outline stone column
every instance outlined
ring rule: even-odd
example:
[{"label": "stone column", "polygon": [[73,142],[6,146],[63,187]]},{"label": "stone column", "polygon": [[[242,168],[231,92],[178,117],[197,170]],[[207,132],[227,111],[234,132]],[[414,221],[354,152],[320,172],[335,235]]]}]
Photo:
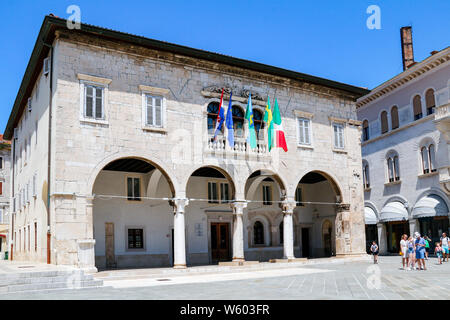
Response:
[{"label": "stone column", "polygon": [[189,201],[188,199],[173,199],[174,215],[174,268],[186,268],[186,250],[185,235],[185,207],[188,205]]},{"label": "stone column", "polygon": [[418,219],[412,219],[412,217],[409,221],[409,225],[410,235],[414,237],[414,234],[416,231],[420,233],[419,226],[419,224]]},{"label": "stone column", "polygon": [[244,252],[244,240],[243,217],[243,211],[246,206],[247,208],[247,203],[243,201],[237,201],[230,204],[233,211],[233,228],[232,251],[233,256],[232,261],[245,261]]},{"label": "stone column", "polygon": [[351,253],[350,225],[350,204],[339,204],[336,209],[337,209],[335,225],[336,249],[336,256],[344,256]]},{"label": "stone column", "polygon": [[296,203],[292,201],[285,201],[282,203],[283,217],[283,259],[295,259],[294,252],[294,239],[293,230],[294,232],[293,225],[293,211],[296,206]]},{"label": "stone column", "polygon": [[78,261],[78,267],[89,273],[93,273],[98,271],[95,265],[95,241],[93,233],[93,205],[94,197],[86,197],[85,202],[86,222],[85,239],[77,239]]},{"label": "stone column", "polygon": [[386,227],[385,223],[378,223],[377,225],[378,237],[378,241],[379,253],[382,254],[386,254],[387,250],[387,242]]}]

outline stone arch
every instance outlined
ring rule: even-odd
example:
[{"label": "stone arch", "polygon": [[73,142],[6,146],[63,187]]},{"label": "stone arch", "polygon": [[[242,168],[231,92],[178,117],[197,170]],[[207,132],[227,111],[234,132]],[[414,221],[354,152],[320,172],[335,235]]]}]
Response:
[{"label": "stone arch", "polygon": [[228,173],[228,171],[224,169],[219,166],[210,164],[204,164],[197,167],[193,170],[185,177],[183,185],[185,193],[187,189],[190,177],[198,170],[204,168],[210,168],[216,170],[222,174],[227,180],[230,184],[231,188],[231,200],[235,200],[237,192],[236,188],[236,184],[234,179],[232,175]]},{"label": "stone arch", "polygon": [[178,196],[179,190],[179,186],[177,182],[175,174],[169,169],[162,165],[162,161],[158,160],[153,160],[154,156],[150,154],[144,154],[116,153],[108,156],[101,160],[94,168],[91,172],[87,182],[86,189],[86,194],[92,195],[95,182],[98,175],[103,168],[113,161],[124,159],[134,159],[141,160],[148,163],[152,165],[162,173],[166,179],[169,185],[170,191],[173,197]]},{"label": "stone arch", "polygon": [[[344,198],[344,195],[342,191],[342,187],[340,186],[336,177],[332,174],[328,172],[326,172],[322,170],[309,170],[311,171],[304,172],[297,178],[297,182],[296,187],[300,182],[307,174],[312,173],[317,173],[323,176],[330,184],[337,198],[337,202],[347,202],[347,199]],[[295,195],[294,193],[294,197],[295,199]]]},{"label": "stone arch", "polygon": [[[263,180],[269,177],[274,179],[279,190],[280,198],[287,196],[287,185],[284,179],[280,175],[269,169],[258,169],[253,171],[246,179],[244,184],[243,182],[244,188],[244,194],[245,198],[249,200],[253,198],[257,188]],[[248,181],[252,175],[260,170],[261,175],[256,177],[250,184],[246,189]]]},{"label": "stone arch", "polygon": [[376,216],[378,221],[379,221],[380,217],[380,215],[379,211],[376,206],[372,201],[367,200],[365,201],[364,202],[364,207],[366,207],[366,206],[371,208],[374,212]]},{"label": "stone arch", "polygon": [[263,226],[264,230],[264,246],[268,246],[270,245],[271,235],[271,230],[272,224],[270,220],[263,214],[255,214],[249,221],[249,225],[250,241],[252,248],[255,244],[254,243],[254,226],[257,221],[261,222]]},{"label": "stone arch", "polygon": [[411,218],[412,210],[420,199],[429,195],[435,195],[440,197],[445,203],[449,209],[450,211],[450,202],[447,195],[439,188],[433,187],[429,189],[424,191],[417,196],[415,200],[414,205],[410,205],[411,210],[409,210],[408,215],[409,218]]}]

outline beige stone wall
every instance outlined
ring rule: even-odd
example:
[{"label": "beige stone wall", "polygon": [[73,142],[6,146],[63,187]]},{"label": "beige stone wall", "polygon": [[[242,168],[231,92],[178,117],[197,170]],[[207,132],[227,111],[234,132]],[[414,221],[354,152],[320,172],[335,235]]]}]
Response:
[{"label": "beige stone wall", "polygon": [[[56,70],[56,90],[54,110],[55,124],[53,140],[54,152],[53,165],[52,232],[55,249],[54,262],[64,264],[77,264],[78,254],[77,239],[92,239],[92,220],[90,208],[86,209],[95,179],[102,168],[109,162],[119,158],[133,156],[152,161],[168,175],[174,187],[176,197],[185,197],[188,178],[199,167],[210,165],[222,168],[232,177],[236,190],[236,199],[245,199],[245,183],[252,172],[261,169],[267,169],[278,175],[285,186],[287,197],[293,199],[297,184],[306,173],[316,170],[326,174],[336,185],[342,195],[342,202],[351,205],[343,219],[351,229],[345,230],[346,240],[339,242],[342,253],[360,253],[364,251],[363,200],[361,170],[360,131],[358,123],[350,120],[356,118],[355,106],[351,98],[342,92],[274,76],[142,48],[138,48],[91,38],[84,38],[68,33],[60,35],[57,41]],[[232,151],[218,155],[207,151],[206,108],[209,103],[220,99],[203,95],[201,90],[212,85],[232,87],[236,96],[241,90],[248,89],[261,95],[265,99],[270,94],[272,105],[276,96],[281,110],[289,151],[285,153],[276,149],[271,154],[260,157],[238,154]],[[93,123],[80,121],[81,103],[79,74],[94,76],[109,80],[106,91],[106,118],[104,123]],[[141,85],[166,89],[166,126],[161,133],[142,129],[142,104]],[[297,146],[295,110],[312,113],[312,148],[302,148]],[[336,118],[345,121],[345,150],[334,151],[332,122]],[[246,101],[233,103],[245,109]],[[263,106],[253,105],[262,110]]]}]

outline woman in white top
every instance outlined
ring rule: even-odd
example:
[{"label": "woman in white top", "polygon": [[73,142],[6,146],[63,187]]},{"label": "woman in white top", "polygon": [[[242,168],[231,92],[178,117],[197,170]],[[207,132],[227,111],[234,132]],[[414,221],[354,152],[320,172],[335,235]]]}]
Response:
[{"label": "woman in white top", "polygon": [[405,270],[405,264],[407,268],[408,266],[409,259],[408,256],[408,236],[405,234],[403,234],[400,242],[400,246],[402,257],[402,262],[403,268],[401,269]]}]

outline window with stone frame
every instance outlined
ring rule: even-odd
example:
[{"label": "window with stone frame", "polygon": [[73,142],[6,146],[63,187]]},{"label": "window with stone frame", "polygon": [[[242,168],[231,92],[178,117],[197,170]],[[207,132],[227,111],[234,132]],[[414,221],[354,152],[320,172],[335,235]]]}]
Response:
[{"label": "window with stone frame", "polygon": [[0,157],[0,169],[3,169],[4,167],[3,161],[3,157]]},{"label": "window with stone frame", "polygon": [[367,162],[363,162],[363,183],[364,189],[366,189],[370,188],[370,179],[369,170],[369,166]]},{"label": "window with stone frame", "polygon": [[[219,103],[217,102],[212,102],[208,104],[207,111],[207,124],[208,134],[210,135],[214,135],[217,120],[219,111]],[[220,131],[222,135],[224,131],[224,122],[223,124]]]},{"label": "window with stone frame", "polygon": [[344,149],[345,146],[344,141],[344,125],[341,123],[335,123],[333,124],[334,138],[334,147],[340,149]]},{"label": "window with stone frame", "polygon": [[435,148],[433,143],[421,147],[421,155],[422,169],[422,173],[425,174],[432,172],[436,172],[435,155]]},{"label": "window with stone frame", "polygon": [[298,143],[302,145],[310,145],[311,143],[311,129],[310,131],[311,125],[311,120],[306,118],[297,118],[298,137],[299,139]]},{"label": "window with stone frame", "polygon": [[364,120],[363,123],[363,141],[366,141],[370,139],[369,130],[369,124],[368,120]]},{"label": "window with stone frame", "polygon": [[399,159],[398,155],[394,153],[390,153],[387,157],[388,180],[388,181],[392,182],[399,181],[400,179],[399,163]]},{"label": "window with stone frame", "polygon": [[229,183],[211,181],[209,182],[208,183],[208,203],[226,203],[230,202],[231,198],[230,193],[230,188]]},{"label": "window with stone frame", "polygon": [[234,136],[239,138],[244,137],[244,112],[242,108],[238,106],[232,106],[232,114],[233,122]]},{"label": "window with stone frame", "polygon": [[101,120],[105,120],[104,103],[104,87],[85,83],[84,86],[84,117],[90,119]]},{"label": "window with stone frame", "polygon": [[262,222],[258,221],[257,220],[254,224],[253,229],[253,240],[254,245],[264,245],[264,226]]},{"label": "window with stone frame", "polygon": [[257,109],[253,109],[253,117],[256,134],[258,140],[264,140],[264,128],[263,113]]},{"label": "window with stone frame", "polygon": [[130,201],[140,201],[141,199],[141,193],[140,178],[136,177],[127,177],[127,199]]},{"label": "window with stone frame", "polygon": [[381,133],[383,134],[387,132],[388,132],[388,121],[387,112],[385,111],[383,111],[380,116],[381,129]]},{"label": "window with stone frame", "polygon": [[130,249],[144,249],[144,229],[142,228],[129,228],[127,229],[128,237],[128,243],[127,248]]},{"label": "window with stone frame", "polygon": [[413,107],[414,117],[414,121],[417,120],[421,119],[423,115],[422,112],[422,108],[421,99],[420,95],[416,95],[413,99]]},{"label": "window with stone frame", "polygon": [[430,115],[434,113],[435,111],[435,105],[436,105],[435,101],[435,97],[434,90],[432,89],[428,89],[426,92],[425,96],[425,100],[426,104],[427,115]]},{"label": "window with stone frame", "polygon": [[272,205],[272,187],[269,185],[264,185],[262,186],[263,196],[263,205]]},{"label": "window with stone frame", "polygon": [[164,107],[163,105],[164,101],[163,97],[151,95],[149,94],[145,94],[145,125],[155,127],[163,127]]},{"label": "window with stone frame", "polygon": [[391,120],[392,130],[395,129],[397,129],[399,126],[399,121],[398,108],[397,106],[393,106],[391,109]]}]

